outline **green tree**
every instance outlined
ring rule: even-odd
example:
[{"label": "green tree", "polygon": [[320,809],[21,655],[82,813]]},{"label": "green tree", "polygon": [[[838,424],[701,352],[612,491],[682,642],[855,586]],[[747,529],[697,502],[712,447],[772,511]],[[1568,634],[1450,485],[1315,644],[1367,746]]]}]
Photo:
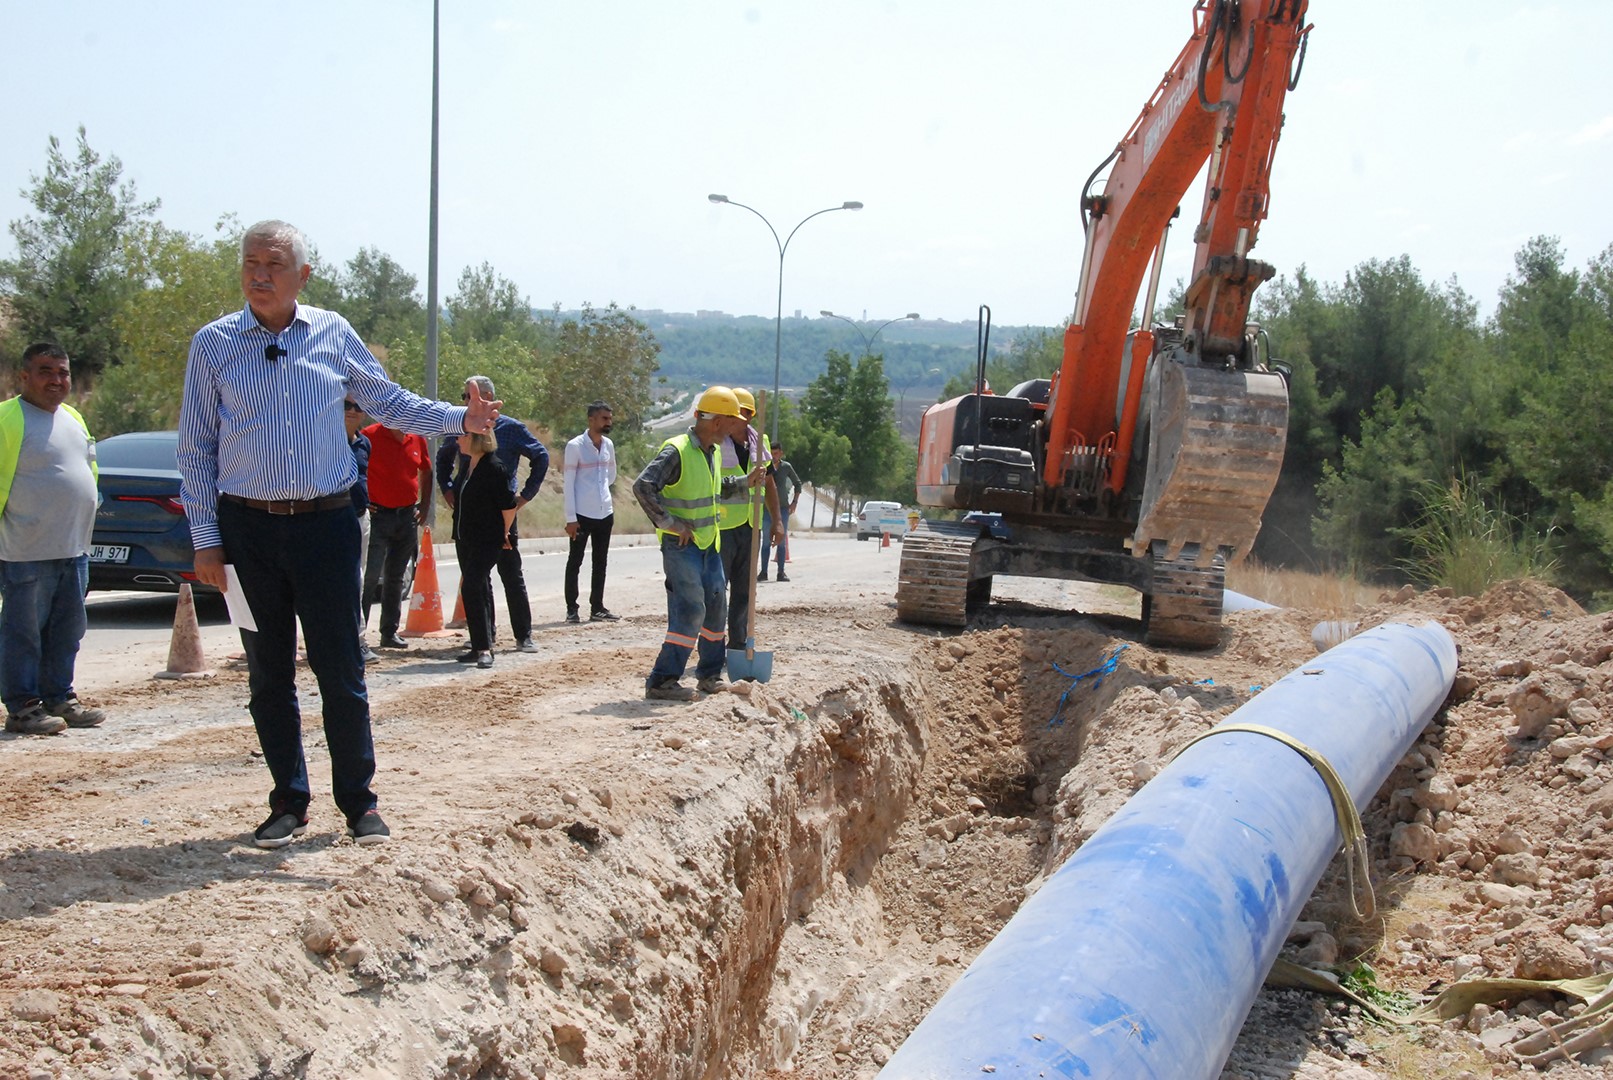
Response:
[{"label": "green tree", "polygon": [[[843,477],[845,486],[857,494],[869,494],[883,490],[897,464],[898,455],[909,455],[895,426],[882,359],[877,356],[862,356],[854,367],[848,354],[831,350],[826,355],[826,372],[808,386],[804,402],[804,414],[813,427],[845,436],[851,446],[851,456]],[[911,501],[913,496],[910,490],[902,501]]]},{"label": "green tree", "polygon": [[505,337],[532,346],[539,344],[540,333],[529,302],[514,283],[498,274],[485,260],[478,268],[467,267],[460,276],[455,293],[443,304],[448,320],[448,335],[455,343],[490,342]]},{"label": "green tree", "polygon": [[364,247],[350,259],[341,278],[341,311],[364,341],[387,346],[409,334],[422,334],[425,328],[425,309],[417,290],[417,279],[388,255],[373,247]]},{"label": "green tree", "polygon": [[610,402],[616,426],[624,436],[634,435],[643,428],[652,397],[652,379],[657,370],[660,345],[645,323],[613,302],[601,311],[586,303],[576,317],[562,317],[557,310],[541,321],[543,343],[538,350],[534,376],[536,403],[533,416],[552,431],[576,433],[586,427],[586,405],[602,397]]},{"label": "green tree", "polygon": [[128,299],[115,317],[115,328],[128,360],[107,370],[86,405],[87,417],[99,437],[132,430],[166,429],[176,426],[190,339],[204,325],[241,306],[239,224],[227,217],[217,224],[218,237],[209,242],[151,221],[137,227],[125,254],[130,270],[149,286]]},{"label": "green tree", "polygon": [[55,135],[50,137],[44,174],[30,176],[31,187],[22,192],[37,213],[9,223],[17,249],[17,258],[0,262],[0,285],[10,309],[12,328],[6,339],[8,358],[17,357],[30,340],[54,340],[71,355],[75,374],[91,383],[107,368],[121,361],[124,355],[114,322],[122,306],[146,285],[125,257],[130,237],[137,228],[152,219],[160,201],[140,202],[133,182],[121,182],[123,163],[114,155],[104,159],[89,146],[84,126],[78,127],[76,153],[66,153]]}]

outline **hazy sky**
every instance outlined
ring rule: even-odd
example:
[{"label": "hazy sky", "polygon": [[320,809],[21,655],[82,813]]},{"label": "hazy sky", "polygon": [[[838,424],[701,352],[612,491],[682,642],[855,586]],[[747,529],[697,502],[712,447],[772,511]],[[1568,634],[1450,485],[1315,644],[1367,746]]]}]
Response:
[{"label": "hazy sky", "polygon": [[[539,305],[591,303],[773,315],[778,251],[760,219],[705,197],[719,191],[766,214],[782,237],[813,211],[859,199],[867,209],[818,216],[798,232],[785,259],[784,310],[971,320],[984,302],[1000,324],[1055,324],[1068,314],[1080,264],[1079,187],[1127,129],[1190,34],[1192,0],[815,0],[811,2],[442,0],[441,293],[446,298],[464,266],[487,260]],[[261,6],[173,0],[0,0],[9,60],[0,67],[0,217],[13,221],[29,209],[18,193],[43,166],[48,135],[70,142],[82,122],[94,149],[119,156],[144,197],[161,197],[167,224],[208,235],[221,214],[284,218],[302,226],[327,260],[344,263],[360,246],[379,246],[426,283],[431,35],[430,0],[350,0]],[[1359,262],[1407,254],[1427,280],[1453,277],[1489,312],[1521,246],[1531,235],[1556,235],[1576,268],[1613,243],[1613,79],[1607,68],[1613,5],[1603,0],[1364,3],[1360,0],[1311,0],[1312,44],[1277,153],[1271,211],[1256,252],[1288,275],[1303,263],[1314,277],[1337,284]],[[1188,229],[1176,229],[1166,280],[1187,274]]]}]

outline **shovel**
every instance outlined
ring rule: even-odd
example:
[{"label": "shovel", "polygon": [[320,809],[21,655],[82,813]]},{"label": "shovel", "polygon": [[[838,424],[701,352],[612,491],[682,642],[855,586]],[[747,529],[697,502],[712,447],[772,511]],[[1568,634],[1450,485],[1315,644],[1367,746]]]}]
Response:
[{"label": "shovel", "polygon": [[[730,681],[747,680],[761,682],[770,681],[773,656],[770,651],[759,651],[755,649],[756,595],[759,555],[761,547],[756,533],[761,527],[761,511],[765,483],[752,489],[749,513],[753,528],[751,549],[748,560],[749,589],[746,646],[743,650],[731,649],[727,651],[727,670]],[[754,418],[756,429],[761,432],[765,425],[766,391],[757,391],[758,408]]]}]

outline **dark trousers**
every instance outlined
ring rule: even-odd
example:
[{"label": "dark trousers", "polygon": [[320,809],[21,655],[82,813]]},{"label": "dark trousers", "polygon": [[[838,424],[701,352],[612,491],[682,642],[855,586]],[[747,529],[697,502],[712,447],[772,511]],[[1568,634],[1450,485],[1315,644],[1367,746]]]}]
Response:
[{"label": "dark trousers", "polygon": [[461,596],[463,600],[471,650],[477,652],[491,651],[494,633],[493,602],[491,575],[495,565],[502,565],[502,549],[456,541],[456,550],[461,576]]},{"label": "dark trousers", "polygon": [[394,509],[372,506],[370,510],[371,530],[363,591],[363,625],[368,625],[371,608],[379,595],[381,610],[379,630],[382,637],[396,635],[401,621],[405,595],[412,581],[412,567],[418,555],[419,538],[415,518],[416,508],[412,506]]},{"label": "dark trousers", "polygon": [[590,602],[590,613],[604,609],[603,593],[606,578],[609,544],[614,521],[614,514],[601,519],[590,518],[579,514],[576,521],[577,529],[575,537],[571,538],[564,579],[564,596],[567,614],[578,612],[579,590],[579,573],[586,546],[592,541],[592,552]]},{"label": "dark trousers", "polygon": [[[530,636],[532,628],[532,614],[519,550],[517,527],[513,522],[509,532],[510,548],[497,550],[496,565],[503,586],[513,634],[517,644]],[[467,620],[470,615],[467,601]]]},{"label": "dark trousers", "polygon": [[745,647],[748,630],[748,612],[751,586],[750,575],[750,563],[755,529],[748,523],[721,531],[721,559],[729,587],[727,608],[728,634],[728,648],[739,649]]},{"label": "dark trousers", "polygon": [[325,735],[331,758],[334,801],[350,822],[377,805],[371,785],[375,768],[364,668],[358,631],[360,528],[352,507],[304,514],[278,515],[220,499],[218,521],[226,559],[234,565],[257,629],[240,631],[249,667],[249,708],[272,780],[270,807],[304,813],[311,796],[302,740],[302,726],[295,680],[296,626],[302,624],[308,661],[318,683]]}]

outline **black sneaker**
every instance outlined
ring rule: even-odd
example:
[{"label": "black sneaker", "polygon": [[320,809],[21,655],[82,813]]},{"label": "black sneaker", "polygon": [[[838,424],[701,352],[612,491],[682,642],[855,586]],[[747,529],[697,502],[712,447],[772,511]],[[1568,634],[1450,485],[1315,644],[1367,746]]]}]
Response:
[{"label": "black sneaker", "polygon": [[377,811],[372,808],[355,820],[349,822],[347,833],[358,845],[372,845],[386,842],[390,837],[390,831]]},{"label": "black sneaker", "polygon": [[379,662],[380,656],[372,649],[365,644],[361,649],[361,656],[363,663],[367,665]]},{"label": "black sneaker", "polygon": [[531,635],[521,639],[517,644],[518,651],[525,653],[535,653],[539,651],[538,647]]},{"label": "black sneaker", "polygon": [[576,624],[580,623],[580,617],[577,610],[569,610],[565,617],[565,622],[571,624]]},{"label": "black sneaker", "polygon": [[481,654],[476,650],[472,649],[460,654],[455,657],[455,662],[463,664],[469,664],[476,663]]},{"label": "black sneaker", "polygon": [[378,643],[380,648],[401,650],[410,648],[408,643],[397,634],[396,633],[388,635],[382,635]]},{"label": "black sneaker", "polygon": [[766,570],[762,570],[758,572],[757,581],[769,581],[769,575]]},{"label": "black sneaker", "polygon": [[791,579],[782,570],[776,575],[776,580],[779,582],[787,582]]},{"label": "black sneaker", "polygon": [[288,845],[295,836],[303,834],[307,828],[307,819],[306,812],[294,812],[284,809],[275,809],[270,815],[254,832],[254,842],[259,848],[274,849]]},{"label": "black sneaker", "polygon": [[483,669],[491,668],[494,663],[494,657],[492,652],[488,651],[478,653],[475,663],[477,667]]},{"label": "black sneaker", "polygon": [[620,617],[607,609],[602,608],[592,612],[591,617],[591,621],[618,621]]}]

